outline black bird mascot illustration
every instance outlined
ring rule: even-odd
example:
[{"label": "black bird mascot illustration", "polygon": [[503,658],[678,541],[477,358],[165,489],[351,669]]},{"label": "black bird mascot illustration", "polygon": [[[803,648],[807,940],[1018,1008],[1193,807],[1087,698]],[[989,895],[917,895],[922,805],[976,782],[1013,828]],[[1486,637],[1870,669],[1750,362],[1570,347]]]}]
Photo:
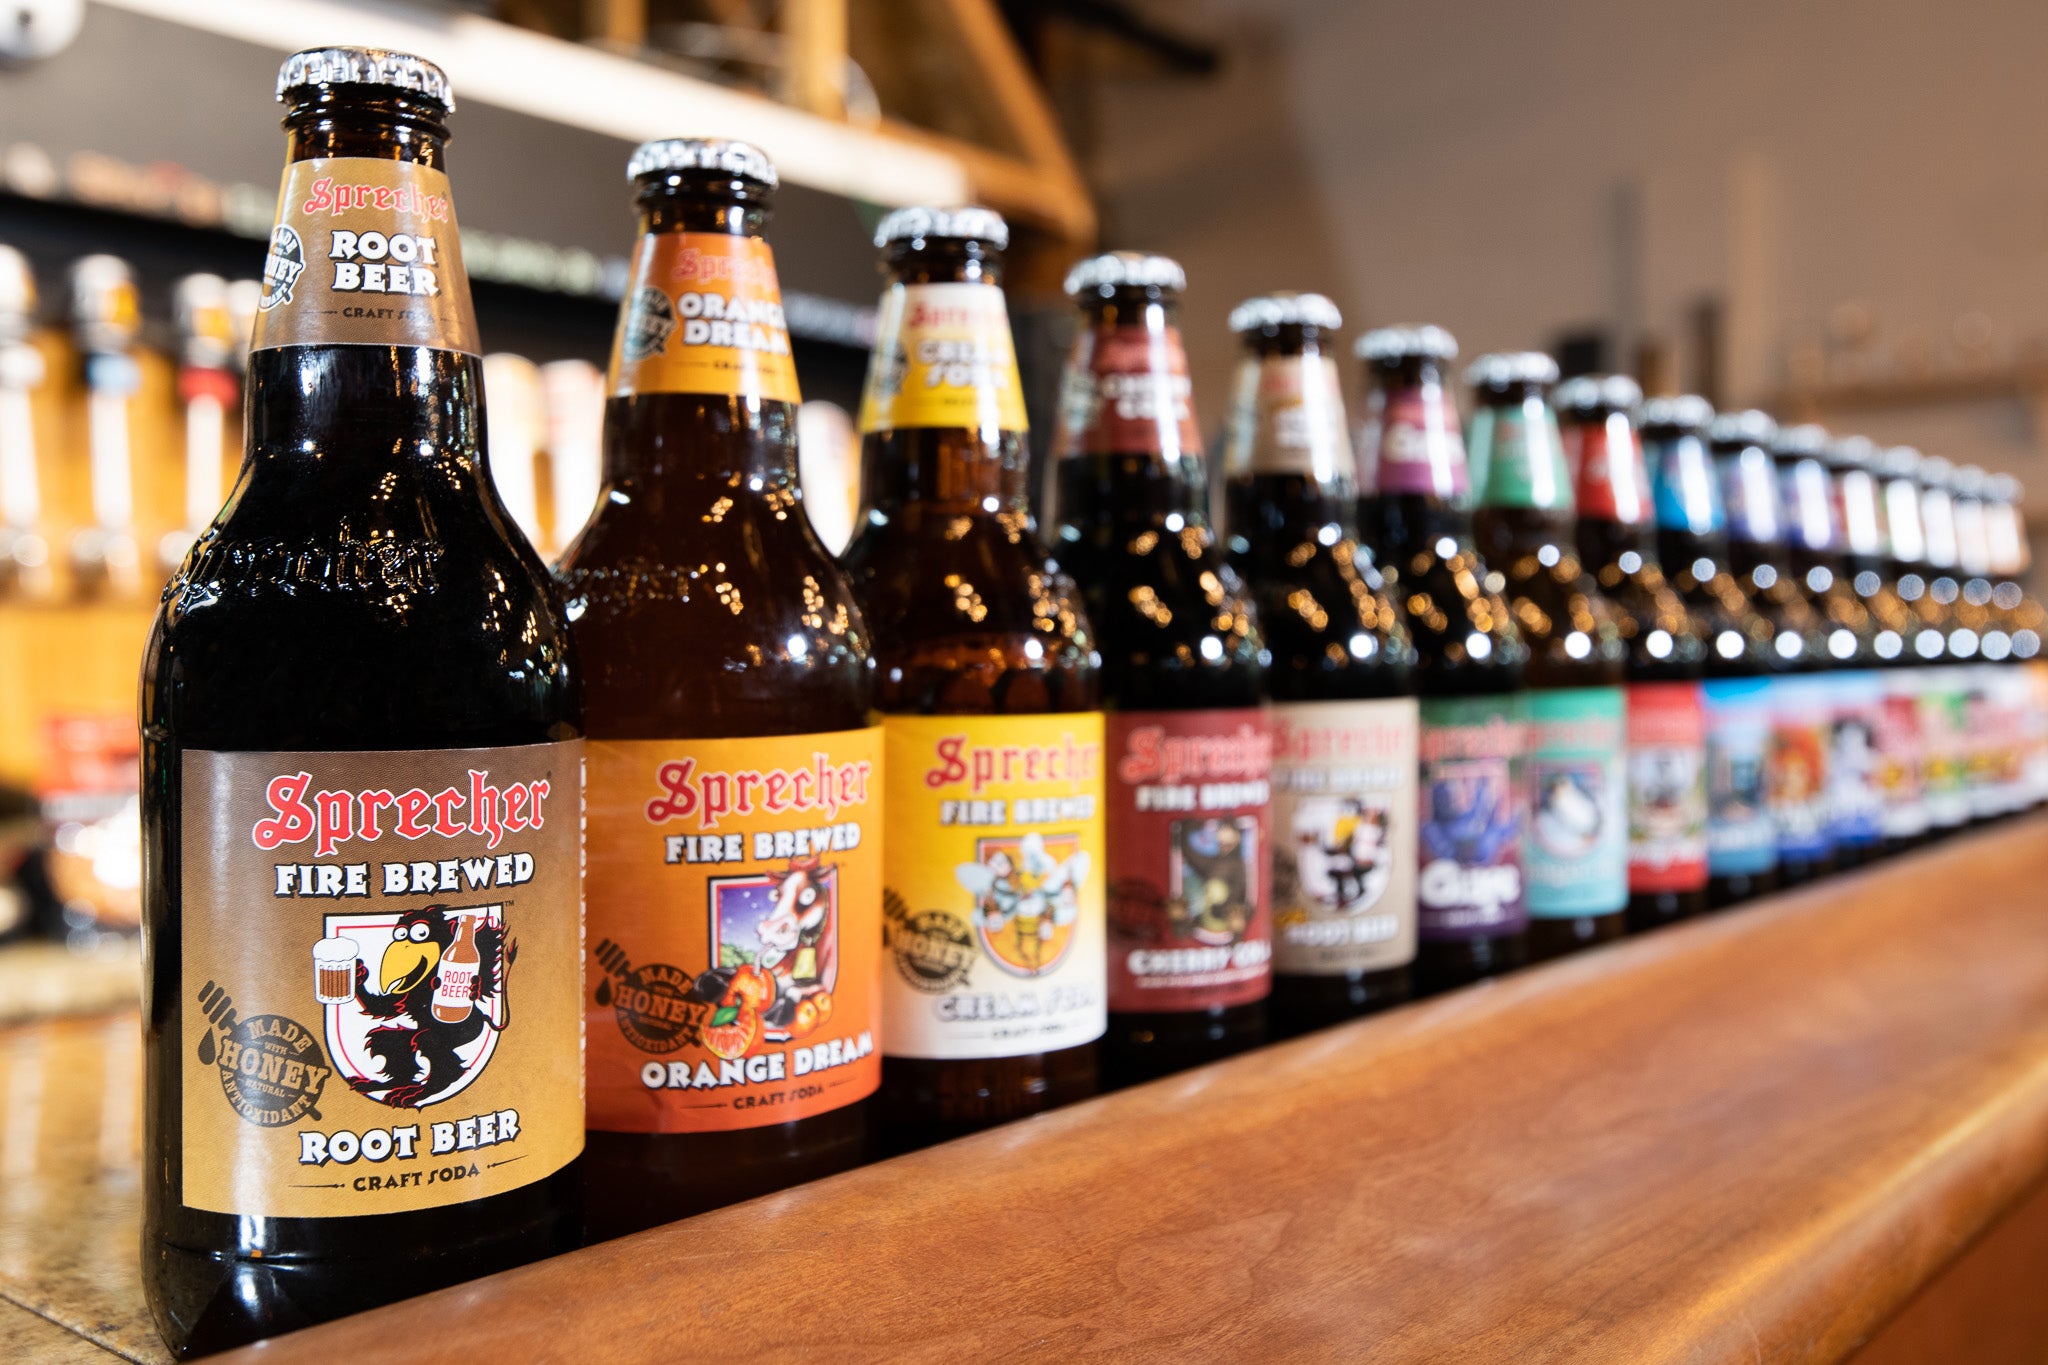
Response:
[{"label": "black bird mascot illustration", "polygon": [[370,989],[368,965],[359,961],[356,970],[356,1003],[370,1019],[392,1021],[369,1030],[366,1048],[381,1061],[385,1078],[350,1077],[350,1084],[364,1095],[396,1108],[420,1108],[457,1082],[465,1070],[457,1051],[476,1040],[487,1027],[501,1031],[509,1022],[509,1010],[500,1009],[501,1022],[494,1022],[488,1004],[504,991],[510,966],[517,956],[517,940],[508,941],[503,926],[481,918],[473,933],[478,960],[470,1007],[455,1023],[443,1016],[455,1011],[434,1008],[441,958],[456,940],[462,911],[438,904],[402,913],[378,967],[379,990]]}]

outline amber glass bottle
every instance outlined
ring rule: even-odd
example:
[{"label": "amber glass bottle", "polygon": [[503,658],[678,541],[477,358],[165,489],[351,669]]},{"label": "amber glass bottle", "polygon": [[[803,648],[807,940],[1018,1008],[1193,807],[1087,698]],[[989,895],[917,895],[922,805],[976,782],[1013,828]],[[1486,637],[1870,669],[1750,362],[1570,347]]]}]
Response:
[{"label": "amber glass bottle", "polygon": [[1225,464],[1229,561],[1254,596],[1271,659],[1267,676],[1274,732],[1274,986],[1271,1005],[1276,1033],[1297,1033],[1385,1007],[1409,997],[1415,942],[1417,708],[1412,645],[1356,530],[1356,471],[1337,370],[1327,342],[1342,320],[1333,302],[1316,294],[1273,294],[1247,300],[1232,312],[1229,323],[1246,347],[1229,422]]},{"label": "amber glass bottle", "polygon": [[745,143],[684,139],[644,144],[627,167],[641,229],[611,359],[599,508],[558,565],[594,722],[588,745],[587,1213],[592,1237],[616,1236],[847,1167],[863,1159],[880,1060],[875,1048],[880,936],[880,731],[872,725],[873,675],[864,628],[846,582],[804,516],[796,469],[797,386],[772,255],[762,235],[777,177],[767,158]]},{"label": "amber glass bottle", "polygon": [[142,666],[143,844],[146,923],[143,1281],[156,1322],[177,1355],[208,1353],[545,1256],[575,1244],[580,1105],[581,703],[570,638],[543,565],[504,513],[486,467],[479,348],[444,165],[451,97],[441,71],[405,54],[337,47],[293,55],[278,80],[289,152],[248,370],[245,462],[230,498],[167,587]]},{"label": "amber glass bottle", "polygon": [[843,558],[867,616],[878,663],[887,766],[883,1108],[891,1147],[917,1146],[1080,1099],[1097,1090],[1097,1041],[1105,1028],[1103,770],[1098,655],[1078,595],[1041,548],[1029,511],[1026,424],[1000,277],[1007,225],[987,209],[905,209],[884,218],[876,237],[889,279],[862,406],[864,507]]},{"label": "amber glass bottle", "polygon": [[1114,252],[1079,263],[1065,282],[1081,316],[1062,382],[1061,425],[1054,442],[1059,559],[1082,586],[1103,653],[1109,760],[1110,1022],[1104,1058],[1111,1083],[1124,1085],[1227,1055],[1264,1041],[1271,976],[1270,734],[1259,711],[1266,658],[1253,609],[1224,563],[1208,521],[1206,478],[1178,322],[1181,268],[1164,257]]},{"label": "amber glass bottle", "polygon": [[1360,336],[1354,351],[1365,362],[1370,388],[1359,442],[1361,535],[1377,552],[1388,591],[1414,642],[1420,709],[1417,987],[1430,993],[1515,969],[1529,960],[1523,833],[1529,817],[1524,712],[1519,699],[1529,655],[1500,592],[1505,580],[1488,568],[1473,543],[1470,473],[1456,406],[1445,384],[1444,369],[1458,355],[1455,341],[1443,328],[1426,325],[1375,329]]},{"label": "amber glass bottle", "polygon": [[1481,557],[1506,577],[1505,597],[1529,655],[1525,672],[1531,817],[1522,833],[1531,956],[1541,961],[1625,934],[1628,878],[1625,667],[1628,654],[1615,611],[1581,561],[1576,545],[1574,492],[1558,425],[1545,397],[1558,372],[1554,361],[1539,352],[1482,355],[1467,369],[1476,407],[1470,437],[1476,465],[1487,470],[1474,523]]},{"label": "amber glass bottle", "polygon": [[1628,838],[1629,927],[1637,932],[1705,911],[1708,873],[1704,676],[1708,644],[1697,620],[1665,576],[1655,540],[1651,485],[1632,415],[1642,400],[1637,384],[1623,376],[1579,376],[1560,384],[1553,394],[1577,497],[1576,545],[1588,571],[1614,608],[1627,655]]}]

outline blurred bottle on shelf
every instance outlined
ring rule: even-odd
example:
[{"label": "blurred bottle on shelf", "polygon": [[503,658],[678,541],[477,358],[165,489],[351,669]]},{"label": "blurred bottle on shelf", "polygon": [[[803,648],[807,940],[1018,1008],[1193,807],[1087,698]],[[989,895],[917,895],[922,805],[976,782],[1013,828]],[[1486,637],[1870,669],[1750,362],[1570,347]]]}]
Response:
[{"label": "blurred bottle on shelf", "polygon": [[1080,585],[1104,663],[1110,1018],[1102,1055],[1111,1084],[1132,1084],[1264,1043],[1272,978],[1271,735],[1261,711],[1268,657],[1252,604],[1224,561],[1208,518],[1208,486],[1178,318],[1185,277],[1177,263],[1155,254],[1109,253],[1079,262],[1064,282],[1080,321],[1063,375],[1054,446],[1059,563]]},{"label": "blurred bottle on shelf", "polygon": [[136,539],[130,405],[141,384],[141,369],[134,352],[141,326],[137,291],[129,264],[112,255],[91,255],[74,262],[69,273],[72,327],[82,359],[87,396],[86,418],[91,521],[72,536],[71,559],[79,590],[86,595],[131,599],[141,591],[141,562]]},{"label": "blurred bottle on shelf", "polygon": [[1986,485],[1986,517],[1991,556],[1993,623],[1986,645],[1986,657],[2031,661],[2040,655],[2044,611],[2039,599],[2027,591],[2026,582],[2031,564],[2031,547],[2020,510],[2025,491],[2019,479],[2007,474],[1992,475]]},{"label": "blurred bottle on shelf", "polygon": [[552,558],[574,540],[596,508],[601,480],[602,421],[606,396],[604,378],[598,367],[585,360],[571,359],[544,363],[539,372],[544,409],[549,473],[549,531],[546,553]]},{"label": "blurred bottle on shelf", "polygon": [[183,524],[161,536],[157,548],[157,566],[166,574],[173,572],[223,505],[223,460],[226,411],[239,403],[238,361],[247,344],[228,305],[228,284],[218,275],[201,273],[185,276],[174,288],[173,300],[178,339],[178,394],[184,405]]},{"label": "blurred bottle on shelf", "polygon": [[537,467],[544,417],[538,367],[524,356],[500,352],[486,355],[483,362],[487,431],[487,457],[491,472],[491,482],[505,510],[529,543],[537,547],[543,543],[538,500]]},{"label": "blurred bottle on shelf", "polygon": [[1704,689],[1708,791],[1708,902],[1718,908],[1770,891],[1777,885],[1777,841],[1768,801],[1767,776],[1771,731],[1766,675],[1772,670],[1772,629],[1743,591],[1730,567],[1726,509],[1707,433],[1714,411],[1703,398],[1684,396],[1647,399],[1641,411],[1640,429],[1651,474],[1660,559],[1708,640]]},{"label": "blurred bottle on shelf", "polygon": [[1503,577],[1488,570],[1475,545],[1467,451],[1444,370],[1458,354],[1456,342],[1443,328],[1428,325],[1379,328],[1361,335],[1353,349],[1365,365],[1369,385],[1359,443],[1361,536],[1378,550],[1380,571],[1415,646],[1420,711],[1417,989],[1428,993],[1514,970],[1528,961],[1528,917],[1523,835],[1530,813],[1526,768],[1527,734],[1521,698],[1528,653],[1502,595]]},{"label": "blurred bottle on shelf", "polygon": [[1506,577],[1504,596],[1527,651],[1525,707],[1531,813],[1523,837],[1531,957],[1539,961],[1622,936],[1627,931],[1628,867],[1625,669],[1627,652],[1614,610],[1582,563],[1576,546],[1574,489],[1556,419],[1545,398],[1558,373],[1554,360],[1540,352],[1481,355],[1466,372],[1475,403],[1470,442],[1475,465],[1486,470],[1474,520],[1475,541],[1483,561]]},{"label": "blurred bottle on shelf", "polygon": [[1245,349],[1226,433],[1227,546],[1232,567],[1251,588],[1271,660],[1266,679],[1274,730],[1274,986],[1271,1005],[1276,1031],[1292,1035],[1406,1000],[1415,950],[1417,708],[1412,645],[1358,536],[1355,463],[1337,369],[1328,344],[1342,317],[1323,295],[1276,294],[1245,300],[1229,317]]},{"label": "blurred bottle on shelf", "polygon": [[1643,397],[1635,382],[1622,376],[1581,376],[1562,383],[1552,394],[1577,501],[1576,545],[1582,561],[1612,605],[1627,656],[1626,726],[1629,928],[1640,931],[1705,912],[1708,880],[1706,732],[1703,687],[1709,645],[1700,625],[1665,575],[1657,549],[1651,483],[1632,415]]},{"label": "blurred bottle on shelf", "polygon": [[1918,463],[1915,487],[1927,575],[1922,639],[1933,651],[1922,655],[1930,665],[1921,675],[1919,696],[1924,746],[1923,774],[1931,832],[1937,836],[1963,829],[1971,820],[1970,789],[1969,672],[1962,666],[1975,651],[1975,640],[1959,622],[1956,609],[1961,596],[1961,568],[1952,483],[1954,466],[1942,456],[1923,456]]},{"label": "blurred bottle on shelf", "polygon": [[52,585],[49,545],[42,531],[43,505],[31,395],[45,379],[45,362],[30,338],[36,318],[37,294],[33,273],[25,257],[12,247],[0,245],[0,599],[38,599],[49,595]]}]

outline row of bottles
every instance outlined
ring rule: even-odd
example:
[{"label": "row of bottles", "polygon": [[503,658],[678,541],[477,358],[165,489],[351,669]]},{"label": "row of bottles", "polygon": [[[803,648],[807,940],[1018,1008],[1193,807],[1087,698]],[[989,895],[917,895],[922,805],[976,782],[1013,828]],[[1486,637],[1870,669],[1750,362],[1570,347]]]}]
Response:
[{"label": "row of bottles", "polygon": [[[1866,595],[1833,507],[1862,504],[1810,440],[1685,399],[1643,405],[1623,380],[1557,381],[1543,356],[1481,357],[1469,445],[1447,387],[1456,344],[1437,327],[1378,329],[1360,340],[1372,387],[1356,456],[1330,344],[1342,318],[1317,294],[1248,299],[1230,318],[1246,349],[1222,457],[1227,521],[1215,527],[1179,321],[1182,270],[1165,257],[1116,252],[1079,263],[1066,282],[1079,316],[1051,443],[1052,527],[1042,536],[1029,503],[1028,430],[1001,281],[1008,227],[987,209],[904,208],[877,229],[885,286],[861,410],[862,508],[839,556],[813,530],[797,469],[798,386],[766,227],[778,176],[755,147],[709,138],[646,143],[626,168],[639,232],[607,376],[597,509],[550,570],[520,528],[523,489],[493,469],[528,446],[484,431],[484,393],[511,372],[481,359],[444,165],[453,98],[439,69],[407,55],[346,47],[296,54],[279,74],[289,157],[247,368],[247,452],[238,484],[165,593],[143,672],[144,892],[149,921],[147,1282],[156,1318],[179,1353],[213,1349],[1022,1117],[1705,909],[1833,865],[1836,828],[1828,756],[1850,695],[1923,701],[2031,675],[1980,660],[1996,635],[2018,656],[2032,603],[1970,578],[1940,587],[1938,551],[1893,549]],[[1957,506],[1944,471],[1906,472],[1922,532]],[[1987,772],[2038,754],[2031,697]],[[1879,594],[1898,598],[1899,667],[1881,674]],[[1929,739],[1910,780],[1931,791],[1943,748]],[[1802,575],[1784,527],[1816,531]]]}]

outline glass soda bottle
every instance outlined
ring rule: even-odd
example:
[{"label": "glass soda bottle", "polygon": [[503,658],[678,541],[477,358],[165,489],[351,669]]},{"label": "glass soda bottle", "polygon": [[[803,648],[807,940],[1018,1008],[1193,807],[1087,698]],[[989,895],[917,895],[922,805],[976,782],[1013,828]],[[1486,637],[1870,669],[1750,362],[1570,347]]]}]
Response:
[{"label": "glass soda bottle", "polygon": [[1651,485],[1632,415],[1641,402],[1640,388],[1625,376],[1582,376],[1565,381],[1552,394],[1578,502],[1576,540],[1581,559],[1613,607],[1627,654],[1626,728],[1629,928],[1638,932],[1706,911],[1708,879],[1705,709],[1702,684],[1709,644],[1693,614],[1664,574],[1656,543]]},{"label": "glass soda bottle", "polygon": [[796,468],[797,383],[772,251],[762,237],[778,178],[766,156],[743,142],[680,138],[641,145],[626,167],[640,228],[610,361],[598,508],[558,565],[591,713],[588,767],[587,1212],[592,1237],[615,1236],[849,1167],[866,1157],[870,1104],[880,1076],[881,730],[873,723],[874,675],[864,626],[850,589],[805,516]]},{"label": "glass soda bottle", "polygon": [[1541,960],[1624,935],[1629,895],[1624,681],[1627,652],[1615,612],[1578,557],[1573,484],[1556,419],[1545,398],[1558,370],[1548,355],[1526,352],[1482,355],[1466,371],[1475,399],[1470,445],[1486,474],[1475,517],[1475,537],[1483,560],[1506,577],[1505,597],[1529,655],[1525,675],[1531,815],[1523,836],[1531,954]]},{"label": "glass soda bottle", "polygon": [[1427,325],[1379,328],[1361,335],[1354,348],[1366,367],[1369,389],[1360,441],[1361,529],[1367,543],[1377,547],[1388,593],[1414,642],[1420,707],[1417,989],[1430,993],[1515,969],[1528,961],[1528,919],[1524,833],[1529,817],[1525,716],[1520,700],[1529,654],[1502,596],[1503,578],[1486,567],[1474,543],[1466,448],[1443,370],[1458,355],[1455,340],[1441,328]]},{"label": "glass soda bottle", "polygon": [[1053,446],[1060,560],[1082,586],[1102,651],[1108,718],[1109,1029],[1104,1060],[1112,1084],[1128,1084],[1240,1051],[1265,1041],[1272,967],[1271,732],[1261,711],[1267,656],[1252,605],[1227,567],[1207,518],[1207,487],[1178,317],[1183,278],[1180,266],[1161,256],[1114,252],[1079,262],[1065,282],[1080,319],[1062,380],[1059,427]]},{"label": "glass soda bottle", "polygon": [[277,81],[289,150],[248,368],[245,459],[231,496],[167,586],[142,666],[144,900],[146,911],[144,1283],[154,1317],[175,1354],[201,1354],[346,1314],[567,1249],[576,1242],[581,1106],[582,704],[572,642],[544,566],[505,514],[486,464],[480,350],[445,167],[451,96],[442,71],[413,56],[367,48],[327,48],[292,55]]},{"label": "glass soda bottle", "polygon": [[1317,294],[1272,294],[1246,300],[1229,317],[1243,345],[1225,457],[1230,564],[1251,588],[1272,659],[1266,676],[1274,731],[1274,987],[1271,1006],[1277,1031],[1290,1034],[1331,1024],[1408,998],[1415,947],[1417,709],[1412,645],[1357,531],[1355,463],[1330,336],[1342,323],[1334,303]]},{"label": "glass soda bottle", "polygon": [[1772,629],[1742,590],[1730,568],[1726,509],[1706,432],[1714,414],[1708,402],[1694,395],[1647,399],[1640,414],[1640,428],[1651,473],[1660,559],[1709,640],[1703,693],[1707,739],[1709,906],[1719,908],[1768,891],[1776,886],[1777,838],[1767,799],[1766,772],[1772,734],[1765,675],[1773,668]]},{"label": "glass soda bottle", "polygon": [[1964,648],[1974,654],[1975,640],[1965,635],[1957,614],[1961,585],[1960,556],[1952,489],[1953,465],[1943,457],[1922,456],[1915,479],[1927,574],[1921,642],[1933,648],[1921,677],[1920,706],[1923,731],[1923,774],[1931,833],[1937,836],[1958,831],[1970,822],[1971,810],[1968,783],[1968,678]]},{"label": "glass soda bottle", "polygon": [[1077,592],[1049,561],[1029,513],[1027,425],[1001,281],[1008,226],[991,210],[910,208],[885,216],[875,235],[887,281],[861,409],[863,506],[843,560],[862,604],[879,673],[886,770],[882,1105],[889,1147],[917,1147],[1095,1094],[1105,1010],[1103,727],[1097,647]]}]

